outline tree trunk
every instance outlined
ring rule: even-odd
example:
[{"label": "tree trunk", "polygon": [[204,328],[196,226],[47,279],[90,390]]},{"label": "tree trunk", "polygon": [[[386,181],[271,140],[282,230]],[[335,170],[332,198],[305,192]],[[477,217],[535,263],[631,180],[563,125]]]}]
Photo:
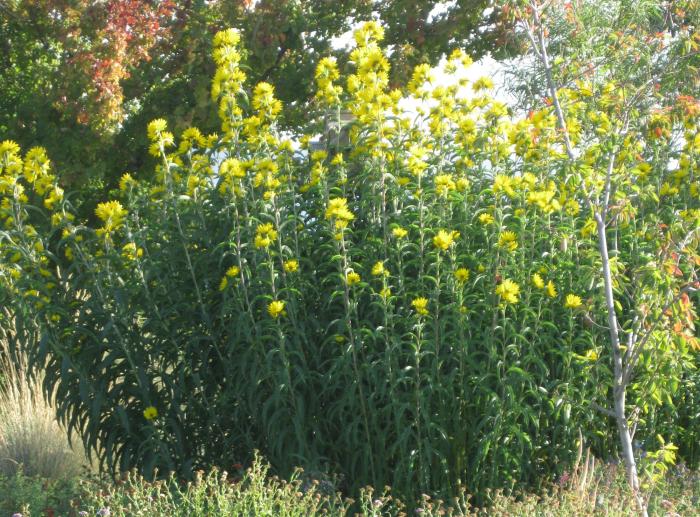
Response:
[{"label": "tree trunk", "polygon": [[640,491],[640,486],[637,468],[632,443],[632,437],[628,425],[625,407],[625,400],[627,384],[623,376],[622,357],[613,289],[605,222],[602,214],[596,213],[595,218],[597,228],[599,249],[603,271],[605,296],[611,345],[614,363],[614,383],[613,388],[614,410],[628,482],[631,489],[641,516],[648,517],[647,505]]}]

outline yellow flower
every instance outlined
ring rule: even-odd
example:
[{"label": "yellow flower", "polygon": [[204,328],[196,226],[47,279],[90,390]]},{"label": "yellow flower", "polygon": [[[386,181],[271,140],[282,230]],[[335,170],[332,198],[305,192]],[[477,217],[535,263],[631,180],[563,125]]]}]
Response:
[{"label": "yellow flower", "polygon": [[100,233],[108,233],[118,229],[123,225],[123,221],[127,214],[126,209],[117,201],[110,201],[98,204],[95,213],[98,218],[104,222],[102,230]]},{"label": "yellow flower", "polygon": [[329,200],[325,215],[326,220],[334,218],[346,223],[354,219],[354,216],[347,206],[347,199],[343,198],[333,198]]},{"label": "yellow flower", "polygon": [[470,271],[466,268],[460,268],[455,271],[454,275],[456,279],[459,283],[464,283],[468,280],[470,275]]},{"label": "yellow flower", "polygon": [[150,421],[156,419],[158,416],[158,409],[153,406],[149,406],[143,411],[143,415],[145,419]]},{"label": "yellow flower", "polygon": [[269,314],[273,318],[279,318],[280,314],[284,315],[284,311],[285,303],[284,301],[275,300],[275,301],[270,302],[267,309]]},{"label": "yellow flower", "polygon": [[388,270],[387,272],[385,268],[383,262],[379,261],[374,264],[371,273],[373,276],[388,275]]},{"label": "yellow flower", "polygon": [[138,258],[142,257],[143,253],[143,249],[137,247],[135,243],[128,243],[122,247],[122,256],[129,260],[135,260]]},{"label": "yellow flower", "polygon": [[451,175],[447,174],[443,174],[435,176],[435,187],[438,194],[446,196],[450,190],[456,190],[456,184],[454,180]]},{"label": "yellow flower", "polygon": [[290,259],[290,260],[285,261],[283,265],[285,271],[289,273],[297,272],[298,268],[298,261],[294,259]]},{"label": "yellow flower", "polygon": [[422,296],[417,298],[413,299],[411,303],[417,313],[421,315],[426,315],[430,312],[427,309],[428,300]]},{"label": "yellow flower", "polygon": [[264,248],[269,247],[273,240],[277,238],[278,234],[274,227],[271,223],[266,223],[258,226],[256,230],[255,244],[256,248]]},{"label": "yellow flower", "polygon": [[505,231],[499,235],[498,246],[505,249],[510,252],[513,252],[518,247],[517,238],[516,234],[511,231]]},{"label": "yellow flower", "polygon": [[395,227],[392,231],[393,236],[398,239],[400,239],[406,237],[408,233],[407,230],[404,229],[400,227]]},{"label": "yellow flower", "polygon": [[134,186],[136,185],[136,181],[132,176],[130,173],[124,173],[120,179],[119,184],[119,189],[123,191],[126,191],[129,187]]},{"label": "yellow flower", "polygon": [[576,295],[572,294],[568,294],[566,297],[564,307],[572,309],[576,309],[582,305],[582,301],[580,297]]},{"label": "yellow flower", "polygon": [[556,297],[557,296],[557,292],[555,287],[552,281],[551,280],[547,283],[546,287],[546,291],[548,296],[552,298]]},{"label": "yellow flower", "polygon": [[232,266],[226,271],[225,276],[228,277],[235,277],[239,274],[240,270],[240,268],[239,267],[234,265],[235,266]]},{"label": "yellow flower", "polygon": [[360,282],[361,278],[359,274],[353,271],[351,271],[347,273],[346,280],[348,286],[351,286]]},{"label": "yellow flower", "polygon": [[482,224],[486,225],[490,224],[494,222],[494,218],[491,214],[487,213],[483,213],[479,216],[479,220]]},{"label": "yellow flower", "polygon": [[507,279],[500,284],[496,287],[495,292],[501,299],[507,303],[515,304],[519,301],[518,294],[519,296],[520,289],[519,285],[511,280]]},{"label": "yellow flower", "polygon": [[437,235],[433,239],[433,243],[435,247],[445,251],[453,244],[454,239],[459,238],[459,232],[453,231],[448,233],[448,232],[444,230],[440,230]]},{"label": "yellow flower", "polygon": [[539,273],[535,273],[532,277],[532,281],[533,285],[539,289],[543,289],[545,286],[544,280],[542,278]]},{"label": "yellow flower", "polygon": [[586,359],[590,361],[595,361],[598,359],[598,355],[597,351],[593,349],[589,349],[584,355],[585,359]]},{"label": "yellow flower", "polygon": [[385,301],[391,296],[391,292],[390,288],[386,287],[379,291],[380,298],[381,296]]},{"label": "yellow flower", "polygon": [[164,131],[167,127],[167,122],[163,119],[155,119],[148,124],[147,129],[148,138],[151,140],[156,140],[159,134]]},{"label": "yellow flower", "polygon": [[224,291],[228,285],[228,279],[225,275],[221,280],[219,286],[219,291]]}]

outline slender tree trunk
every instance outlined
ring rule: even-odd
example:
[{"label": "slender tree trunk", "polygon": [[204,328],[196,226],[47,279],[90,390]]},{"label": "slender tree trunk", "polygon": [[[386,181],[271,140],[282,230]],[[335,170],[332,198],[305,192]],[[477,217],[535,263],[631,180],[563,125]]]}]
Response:
[{"label": "slender tree trunk", "polygon": [[648,517],[646,501],[640,492],[640,486],[637,467],[632,444],[632,438],[628,424],[625,406],[625,402],[627,383],[624,378],[617,317],[615,310],[614,297],[606,232],[606,226],[602,214],[596,213],[595,218],[597,227],[599,251],[601,257],[604,281],[604,287],[611,346],[613,354],[614,366],[614,382],[613,387],[614,411],[627,478],[637,504],[641,517]]}]

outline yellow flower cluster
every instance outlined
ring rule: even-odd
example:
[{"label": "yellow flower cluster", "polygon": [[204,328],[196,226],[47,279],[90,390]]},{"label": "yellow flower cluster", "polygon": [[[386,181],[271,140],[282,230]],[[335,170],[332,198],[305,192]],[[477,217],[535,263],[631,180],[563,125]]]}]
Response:
[{"label": "yellow flower cluster", "polygon": [[98,204],[95,210],[95,214],[103,223],[102,227],[96,231],[98,235],[108,235],[121,228],[127,215],[127,210],[117,201],[111,201]]},{"label": "yellow flower cluster", "polygon": [[516,250],[518,246],[517,237],[515,233],[511,231],[505,231],[500,234],[498,240],[498,246],[503,249],[509,252],[512,252]]},{"label": "yellow flower cluster", "polygon": [[423,297],[418,297],[412,300],[411,304],[415,310],[419,315],[428,315],[429,313],[428,308],[427,310],[428,300]]},{"label": "yellow flower cluster", "polygon": [[275,229],[272,223],[267,223],[259,225],[256,229],[256,234],[254,243],[256,248],[267,248],[271,245],[273,241],[277,239],[278,233]]},{"label": "yellow flower cluster", "polygon": [[329,200],[325,214],[325,218],[334,220],[335,228],[340,230],[346,228],[349,222],[353,220],[354,216],[347,206],[347,199],[343,198],[333,198]]},{"label": "yellow flower cluster", "polygon": [[323,102],[329,105],[334,105],[338,103],[342,94],[343,90],[342,86],[333,84],[340,76],[335,57],[325,57],[319,61],[315,73],[315,77],[318,90],[316,96]]},{"label": "yellow flower cluster", "polygon": [[439,230],[437,234],[434,236],[433,241],[434,246],[439,249],[445,251],[449,249],[449,248],[459,236],[459,232],[456,231],[448,232],[444,230]]},{"label": "yellow flower cluster", "polygon": [[509,279],[505,279],[496,287],[495,292],[501,299],[504,302],[511,304],[516,304],[519,300],[520,286],[516,283]]}]

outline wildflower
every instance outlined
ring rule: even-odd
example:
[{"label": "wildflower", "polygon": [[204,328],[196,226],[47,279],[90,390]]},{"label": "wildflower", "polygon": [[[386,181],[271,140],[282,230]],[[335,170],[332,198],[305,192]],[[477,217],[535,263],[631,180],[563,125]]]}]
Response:
[{"label": "wildflower", "polygon": [[129,188],[136,185],[136,181],[130,173],[124,173],[120,179],[119,184],[119,188],[121,191],[125,191]]},{"label": "wildflower", "polygon": [[225,275],[221,280],[219,286],[219,291],[224,291],[228,285],[228,279]]},{"label": "wildflower", "polygon": [[451,175],[447,174],[444,174],[435,176],[435,184],[436,192],[441,195],[446,196],[450,190],[456,190],[456,184]]},{"label": "wildflower", "polygon": [[273,240],[277,239],[278,233],[274,228],[274,226],[270,223],[258,225],[256,231],[256,235],[254,243],[256,248],[265,248],[269,247]]},{"label": "wildflower", "polygon": [[143,415],[145,419],[150,421],[156,419],[158,416],[158,409],[153,406],[149,406],[143,411]]},{"label": "wildflower", "polygon": [[149,140],[156,140],[159,135],[167,128],[167,122],[163,118],[159,119],[156,119],[150,122],[147,127],[147,132]]},{"label": "wildflower", "polygon": [[417,298],[413,299],[411,303],[415,310],[419,315],[426,315],[430,313],[427,309],[428,300],[422,296]]},{"label": "wildflower", "polygon": [[235,277],[239,274],[240,270],[240,268],[239,267],[234,265],[229,268],[228,269],[225,274],[226,277]]},{"label": "wildflower", "polygon": [[270,302],[267,309],[270,316],[275,319],[279,317],[281,313],[284,316],[284,312],[285,302],[283,301],[276,300],[271,302]]},{"label": "wildflower", "polygon": [[598,359],[598,355],[597,351],[593,349],[589,349],[584,355],[585,359],[586,359],[590,361],[595,361]]},{"label": "wildflower", "polygon": [[225,45],[229,45],[236,46],[240,41],[240,35],[238,31],[232,28],[229,28],[216,33],[213,40],[213,45],[217,47]]},{"label": "wildflower", "polygon": [[354,216],[347,206],[347,199],[343,198],[333,198],[329,200],[325,215],[325,219],[335,219],[335,225],[336,229],[342,229],[346,227],[348,223],[354,219]]},{"label": "wildflower", "polygon": [[454,275],[456,279],[459,283],[464,283],[468,280],[470,275],[470,271],[466,268],[461,268],[457,269],[454,274]]},{"label": "wildflower", "polygon": [[406,237],[408,233],[407,230],[404,229],[400,227],[395,227],[392,231],[393,236],[398,239],[400,239]]},{"label": "wildflower", "polygon": [[360,282],[361,278],[359,274],[353,271],[351,271],[347,273],[346,277],[346,281],[348,286],[351,286]]},{"label": "wildflower", "polygon": [[437,235],[433,239],[433,243],[435,247],[445,251],[453,244],[454,239],[459,238],[459,232],[453,231],[448,233],[448,232],[444,230],[440,230]]},{"label": "wildflower", "polygon": [[386,287],[379,291],[380,298],[381,296],[385,301],[391,296],[391,292],[390,288]]},{"label": "wildflower", "polygon": [[143,248],[138,248],[136,244],[132,242],[127,244],[123,246],[122,251],[122,256],[128,260],[135,260],[142,257],[143,253]]},{"label": "wildflower", "polygon": [[383,262],[379,261],[374,264],[371,273],[374,276],[387,275],[388,273],[385,268]]},{"label": "wildflower", "polygon": [[98,218],[104,222],[102,230],[100,233],[109,233],[120,228],[123,225],[123,221],[127,214],[126,209],[117,201],[110,201],[98,204],[95,213]]},{"label": "wildflower", "polygon": [[557,292],[553,282],[550,280],[546,285],[546,291],[547,295],[551,298],[553,298],[557,296]]},{"label": "wildflower", "polygon": [[572,294],[568,294],[566,297],[564,307],[572,309],[576,309],[582,305],[582,301],[580,297],[576,295]]},{"label": "wildflower", "polygon": [[517,238],[516,234],[511,231],[507,231],[500,234],[498,241],[498,246],[505,249],[510,252],[513,252],[518,247]]},{"label": "wildflower", "polygon": [[283,265],[285,271],[289,273],[297,272],[298,268],[298,261],[294,259],[290,259],[290,260],[285,261]]},{"label": "wildflower", "polygon": [[486,225],[490,224],[494,222],[494,218],[491,214],[487,213],[483,213],[479,216],[479,220],[482,224]]},{"label": "wildflower", "polygon": [[341,335],[336,335],[334,339],[335,339],[336,343],[341,344],[343,344],[345,341],[345,337]]},{"label": "wildflower", "polygon": [[496,287],[495,292],[501,299],[507,303],[515,304],[519,301],[518,294],[519,296],[520,289],[519,285],[511,280],[507,279],[500,284]]},{"label": "wildflower", "polygon": [[532,282],[535,287],[539,289],[544,289],[545,285],[544,281],[541,276],[540,274],[536,273],[532,276]]}]

